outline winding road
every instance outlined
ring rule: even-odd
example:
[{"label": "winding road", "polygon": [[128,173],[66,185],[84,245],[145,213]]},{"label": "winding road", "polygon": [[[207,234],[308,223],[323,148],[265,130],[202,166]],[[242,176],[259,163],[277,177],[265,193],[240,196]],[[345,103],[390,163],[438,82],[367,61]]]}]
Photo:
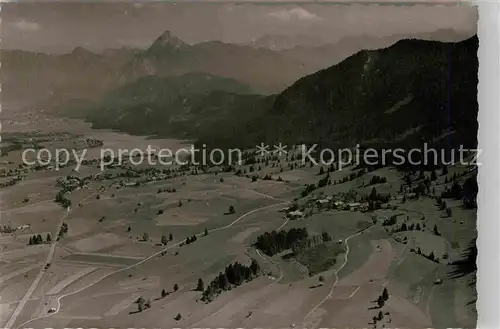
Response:
[{"label": "winding road", "polygon": [[[271,287],[275,284],[282,280],[283,276],[283,272],[281,268],[278,263],[274,263],[270,260],[268,260],[257,248],[256,252],[265,262],[269,264],[276,265],[279,271],[279,277],[274,280],[270,284],[265,287],[265,289],[267,289]],[[204,317],[195,323],[187,327],[187,329],[191,329],[205,320],[220,313],[222,311],[228,306],[232,304],[231,303],[227,303],[224,305],[216,311]],[[278,232],[288,221],[288,217],[285,222],[278,228]]]},{"label": "winding road", "polygon": [[324,299],[311,309],[311,311],[305,316],[304,320],[306,319],[315,311],[326,301],[332,296],[334,289],[336,286],[339,280],[339,278],[338,274],[344,267],[347,264],[349,252],[349,246],[348,242],[350,239],[355,237],[361,234],[365,231],[371,228],[374,225],[370,225],[370,226],[348,237],[344,240],[344,244],[346,245],[346,251],[344,255],[344,261],[340,267],[336,270],[334,271],[335,279],[334,283],[332,285],[328,294]]},{"label": "winding road", "polygon": [[[32,295],[38,286],[43,277],[47,270],[43,266],[30,286],[12,314],[5,326],[5,328],[11,328],[26,305],[26,303],[30,300]],[[49,252],[46,259],[44,264],[48,264],[51,263],[55,254],[55,250],[57,242],[57,237],[64,221],[68,216],[70,212],[70,208],[62,215],[56,228],[52,235],[54,238],[51,243]],[[92,194],[82,200],[84,201],[94,196],[96,194]]]}]

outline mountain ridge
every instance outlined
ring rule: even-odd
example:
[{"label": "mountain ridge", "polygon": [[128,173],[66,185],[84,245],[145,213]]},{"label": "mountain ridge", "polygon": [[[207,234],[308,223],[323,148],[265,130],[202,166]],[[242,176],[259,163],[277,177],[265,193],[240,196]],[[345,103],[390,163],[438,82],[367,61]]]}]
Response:
[{"label": "mountain ridge", "polygon": [[[258,95],[243,96],[227,91],[218,93],[214,90],[206,95],[189,99],[185,104],[190,112],[194,107],[201,116],[185,117],[181,136],[177,128],[167,124],[161,129],[157,126],[155,133],[165,136],[197,139],[201,143],[223,147],[252,147],[262,142],[270,144],[280,142],[288,144],[317,143],[334,147],[351,147],[357,144],[384,145],[419,146],[424,140],[445,143],[439,136],[446,134],[446,144],[455,145],[459,142],[471,147],[476,144],[477,118],[477,36],[464,41],[447,43],[419,40],[402,40],[384,49],[360,51],[338,64],[298,79],[282,92],[268,96]],[[157,108],[149,113],[155,117],[154,121],[168,120],[168,114]],[[135,107],[128,112],[133,116],[142,117]],[[209,114],[214,117],[206,121],[203,116]],[[92,119],[94,123],[100,122],[97,117]],[[155,104],[146,104],[151,110]]]}]

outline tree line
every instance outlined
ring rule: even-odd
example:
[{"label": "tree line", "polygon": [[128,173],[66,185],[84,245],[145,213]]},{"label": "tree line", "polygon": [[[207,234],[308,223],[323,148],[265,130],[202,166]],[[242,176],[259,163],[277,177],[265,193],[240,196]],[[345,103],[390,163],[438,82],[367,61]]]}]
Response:
[{"label": "tree line", "polygon": [[291,245],[293,255],[297,255],[301,252],[308,249],[312,248],[321,244],[329,242],[333,240],[330,234],[329,235],[326,231],[322,231],[321,235],[313,235],[309,237],[297,240]]},{"label": "tree line", "polygon": [[[257,277],[260,271],[260,267],[256,261],[253,258],[249,267],[238,262],[228,265],[222,273],[221,271],[215,279],[214,278],[203,292],[201,300],[206,302],[210,302],[217,296],[224,291],[226,291],[250,281]],[[197,290],[203,288],[203,282],[198,282]]]},{"label": "tree line", "polygon": [[306,228],[291,228],[291,229],[278,232],[274,230],[271,232],[266,232],[263,234],[258,236],[255,243],[253,245],[258,249],[263,251],[267,256],[272,256],[284,250],[292,248],[296,242],[301,241],[299,240],[307,239],[309,235]]},{"label": "tree line", "polygon": [[[42,236],[39,233],[38,235],[34,235],[30,237],[28,245],[36,245],[44,243]],[[49,243],[53,240],[49,232],[46,237],[46,243]]]},{"label": "tree line", "polygon": [[64,236],[68,231],[68,224],[63,222],[59,232],[58,235],[57,241],[58,240]]}]

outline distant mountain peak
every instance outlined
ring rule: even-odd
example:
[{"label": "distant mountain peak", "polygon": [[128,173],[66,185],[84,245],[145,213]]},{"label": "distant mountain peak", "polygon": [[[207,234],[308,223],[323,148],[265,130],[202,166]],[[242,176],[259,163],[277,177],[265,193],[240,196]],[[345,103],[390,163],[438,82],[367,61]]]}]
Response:
[{"label": "distant mountain peak", "polygon": [[186,46],[187,44],[183,42],[183,41],[172,34],[171,31],[167,30],[156,39],[150,47],[149,50],[160,49],[168,48],[171,49],[177,49],[181,47]]},{"label": "distant mountain peak", "polygon": [[73,55],[82,56],[95,55],[97,55],[92,52],[82,47],[78,46],[79,47],[75,47],[71,53]]},{"label": "distant mountain peak", "polygon": [[79,60],[84,60],[86,61],[91,60],[95,60],[99,58],[99,55],[88,50],[88,49],[79,46],[75,48],[74,48],[72,52],[68,55],[68,54],[62,56],[69,56],[75,58]]}]

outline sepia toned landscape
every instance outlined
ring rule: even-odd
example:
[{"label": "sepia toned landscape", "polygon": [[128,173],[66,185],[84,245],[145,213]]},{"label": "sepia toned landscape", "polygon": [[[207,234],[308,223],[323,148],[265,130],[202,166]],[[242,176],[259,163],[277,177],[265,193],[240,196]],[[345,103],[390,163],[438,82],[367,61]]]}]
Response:
[{"label": "sepia toned landscape", "polygon": [[[418,328],[474,328],[476,324],[477,166],[474,162],[478,128],[476,8],[466,5],[409,6],[405,5],[126,3],[7,3],[2,8],[3,33],[0,76],[2,85],[0,194],[0,325],[5,328]],[[235,149],[241,152],[241,161],[203,161],[184,152],[183,162],[165,164],[129,156],[130,150],[164,149],[174,152],[196,146],[208,152]],[[352,151],[377,153],[371,160],[346,157]],[[323,149],[341,155],[325,162]],[[395,154],[384,150],[404,150],[401,163]],[[437,152],[428,158],[425,154],[430,147]],[[464,159],[454,155],[466,148]]]}]

